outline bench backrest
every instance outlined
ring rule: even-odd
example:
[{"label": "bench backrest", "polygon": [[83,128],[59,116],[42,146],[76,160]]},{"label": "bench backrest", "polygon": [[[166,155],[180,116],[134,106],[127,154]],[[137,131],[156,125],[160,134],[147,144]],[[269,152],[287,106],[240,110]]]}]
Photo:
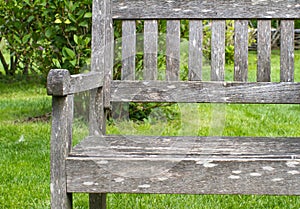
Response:
[{"label": "bench backrest", "polygon": [[[150,0],[146,1],[138,0],[133,1],[115,0],[94,0],[93,13],[92,71],[100,72],[104,82],[104,107],[109,109],[111,102],[191,102],[254,103],[300,103],[299,86],[296,84],[292,85],[283,83],[271,83],[271,19],[280,19],[281,36],[280,47],[280,82],[294,82],[294,20],[300,18],[299,5],[296,1],[272,0],[235,0],[231,1],[221,0],[201,1],[197,0]],[[206,19],[211,21],[211,62],[210,81],[224,81],[225,67],[225,40],[226,20],[235,20],[234,45],[234,82],[229,83],[217,82],[197,82],[202,80],[203,23]],[[248,22],[253,19],[257,20],[257,83],[248,83]],[[188,80],[193,82],[180,83],[180,20],[189,20]],[[122,20],[122,62],[121,81],[112,80],[114,45],[113,20]],[[157,81],[158,39],[158,24],[159,20],[167,20],[166,43],[166,72],[165,81]],[[136,81],[136,24],[137,20],[144,20],[143,81]]]}]

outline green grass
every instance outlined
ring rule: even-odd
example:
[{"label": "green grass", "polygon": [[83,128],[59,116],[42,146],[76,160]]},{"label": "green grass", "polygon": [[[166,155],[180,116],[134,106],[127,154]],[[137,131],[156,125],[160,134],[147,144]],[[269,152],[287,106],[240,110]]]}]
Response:
[{"label": "green grass", "polygon": [[[49,157],[50,151],[49,141],[50,137],[50,122],[42,116],[51,111],[51,98],[47,96],[45,88],[41,85],[23,82],[15,83],[0,83],[0,151],[1,155],[0,162],[0,209],[15,208],[50,208],[49,167],[50,161]],[[216,135],[239,136],[300,136],[299,124],[300,118],[300,105],[243,105],[179,104],[171,107],[166,107],[164,111],[157,109],[150,114],[150,118],[144,121],[135,123],[131,122],[117,121],[108,125],[108,133],[115,134],[184,135]],[[113,209],[183,209],[240,208],[281,208],[300,208],[300,197],[294,196],[231,195],[148,195],[126,194],[108,194],[108,208]],[[74,135],[76,143],[83,136],[87,134],[87,127],[77,118],[74,124]],[[88,207],[87,202],[88,196],[84,194],[75,194],[74,199],[74,206],[79,209]],[[255,80],[256,75],[254,68],[256,64],[255,57],[251,54],[249,60],[250,67],[249,80]],[[227,66],[227,81],[232,79],[232,66]],[[273,80],[279,79],[278,69],[274,67]],[[278,63],[278,57],[274,51],[274,64]],[[296,73],[296,80],[299,79],[299,69]],[[297,52],[295,58],[299,61],[299,53]]]}]

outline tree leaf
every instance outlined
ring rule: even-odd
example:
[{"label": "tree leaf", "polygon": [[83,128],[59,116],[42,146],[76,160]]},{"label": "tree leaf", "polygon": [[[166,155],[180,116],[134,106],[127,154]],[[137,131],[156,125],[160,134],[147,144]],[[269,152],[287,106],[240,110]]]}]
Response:
[{"label": "tree leaf", "polygon": [[75,33],[73,37],[74,38],[74,42],[78,45],[78,37]]},{"label": "tree leaf", "polygon": [[23,44],[25,44],[30,40],[31,36],[31,34],[26,34],[22,39]]},{"label": "tree leaf", "polygon": [[66,55],[70,57],[71,58],[75,58],[76,55],[74,51],[66,47],[63,47],[63,51],[64,55]]},{"label": "tree leaf", "polygon": [[57,68],[61,68],[61,67],[60,63],[58,59],[53,58],[52,61],[55,67]]},{"label": "tree leaf", "polygon": [[92,13],[91,12],[87,12],[86,14],[85,12],[84,18],[91,18],[92,17]]}]

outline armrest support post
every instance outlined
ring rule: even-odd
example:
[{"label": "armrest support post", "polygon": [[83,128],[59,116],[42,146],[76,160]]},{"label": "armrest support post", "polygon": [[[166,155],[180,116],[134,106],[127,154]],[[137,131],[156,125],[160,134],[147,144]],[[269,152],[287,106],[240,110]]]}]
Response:
[{"label": "armrest support post", "polygon": [[52,101],[53,108],[52,115],[51,145],[51,187],[51,208],[61,208],[72,209],[72,194],[68,193],[67,192],[66,165],[66,159],[71,149],[72,143],[72,132],[73,110],[73,95],[69,95],[67,96],[53,96]]}]

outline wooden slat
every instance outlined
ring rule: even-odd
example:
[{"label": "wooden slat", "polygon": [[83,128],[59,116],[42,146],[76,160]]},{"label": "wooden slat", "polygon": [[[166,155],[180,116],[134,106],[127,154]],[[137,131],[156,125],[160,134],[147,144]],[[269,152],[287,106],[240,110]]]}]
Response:
[{"label": "wooden slat", "polygon": [[107,0],[106,5],[106,10],[105,29],[106,27],[105,34],[105,47],[104,52],[105,50],[104,56],[105,56],[104,60],[105,62],[104,83],[103,87],[104,95],[104,105],[105,109],[111,109],[110,98],[110,83],[112,79],[112,75],[114,58],[114,33],[112,16],[111,11],[111,2]]},{"label": "wooden slat", "polygon": [[81,157],[126,158],[150,158],[154,159],[167,158],[193,158],[204,157],[233,159],[237,158],[244,159],[273,159],[281,158],[290,159],[300,157],[300,152],[299,147],[300,143],[299,138],[267,137],[215,137],[181,136],[122,136],[106,135],[108,136],[92,136],[88,137],[79,144],[75,146],[69,156],[72,157]]},{"label": "wooden slat", "polygon": [[235,23],[235,33],[234,37],[235,41],[234,62],[234,80],[237,81],[247,81],[248,75],[248,21],[246,20],[236,20]]},{"label": "wooden slat", "polygon": [[281,73],[280,74],[280,80],[283,82],[290,82],[294,81],[294,20],[281,20],[280,29],[281,27],[281,37],[280,52],[281,50],[280,57],[281,57],[280,62]]},{"label": "wooden slat", "polygon": [[300,103],[300,83],[271,83],[267,82],[255,83],[227,82],[202,82],[198,81],[184,82],[173,82],[151,81],[112,81],[112,101],[119,101],[128,102],[132,101],[137,102],[195,102],[228,103]]},{"label": "wooden slat", "polygon": [[271,74],[271,21],[269,20],[258,20],[257,35],[257,81],[260,82],[267,82],[271,80],[270,76]]},{"label": "wooden slat", "polygon": [[158,24],[156,20],[146,20],[144,23],[144,80],[156,80],[157,78],[157,63],[158,43]]},{"label": "wooden slat", "polygon": [[129,20],[127,21],[123,21],[122,24],[122,74],[121,76],[122,80],[135,80],[135,65],[136,45],[136,22],[133,20]]},{"label": "wooden slat", "polygon": [[202,44],[203,30],[202,21],[200,20],[190,20],[189,23],[189,79],[190,81],[195,80],[201,80],[202,78]]},{"label": "wooden slat", "polygon": [[300,173],[299,138],[246,138],[240,137],[236,138],[200,137],[177,137],[108,136],[100,138],[101,137],[90,138],[77,146],[71,156],[67,160],[67,179],[68,183],[67,190],[71,192],[90,192],[94,191],[107,192],[146,193],[177,193],[202,194],[300,194]]},{"label": "wooden slat", "polygon": [[223,81],[224,79],[225,59],[225,21],[223,20],[213,20],[212,23],[212,27],[211,48],[211,80],[214,81]]},{"label": "wooden slat", "polygon": [[261,19],[280,18],[289,19],[300,18],[299,9],[299,1],[271,0],[265,0],[261,1],[255,0],[251,1],[247,0],[212,0],[208,1],[190,0],[146,0],[148,1],[140,0],[131,1],[117,0],[113,0],[113,18],[118,19],[173,19],[202,19],[206,18],[211,19],[220,19],[224,18],[237,19]]},{"label": "wooden slat", "polygon": [[93,3],[92,8],[92,14],[93,12],[92,19],[92,36],[91,51],[92,49],[91,58],[91,71],[96,71],[102,73],[102,79],[104,75],[104,50],[103,46],[105,45],[105,12],[106,0],[102,0],[104,1],[97,1]]},{"label": "wooden slat", "polygon": [[168,20],[167,23],[166,45],[166,80],[170,81],[174,81],[179,80],[180,62],[180,21],[178,20]]}]

